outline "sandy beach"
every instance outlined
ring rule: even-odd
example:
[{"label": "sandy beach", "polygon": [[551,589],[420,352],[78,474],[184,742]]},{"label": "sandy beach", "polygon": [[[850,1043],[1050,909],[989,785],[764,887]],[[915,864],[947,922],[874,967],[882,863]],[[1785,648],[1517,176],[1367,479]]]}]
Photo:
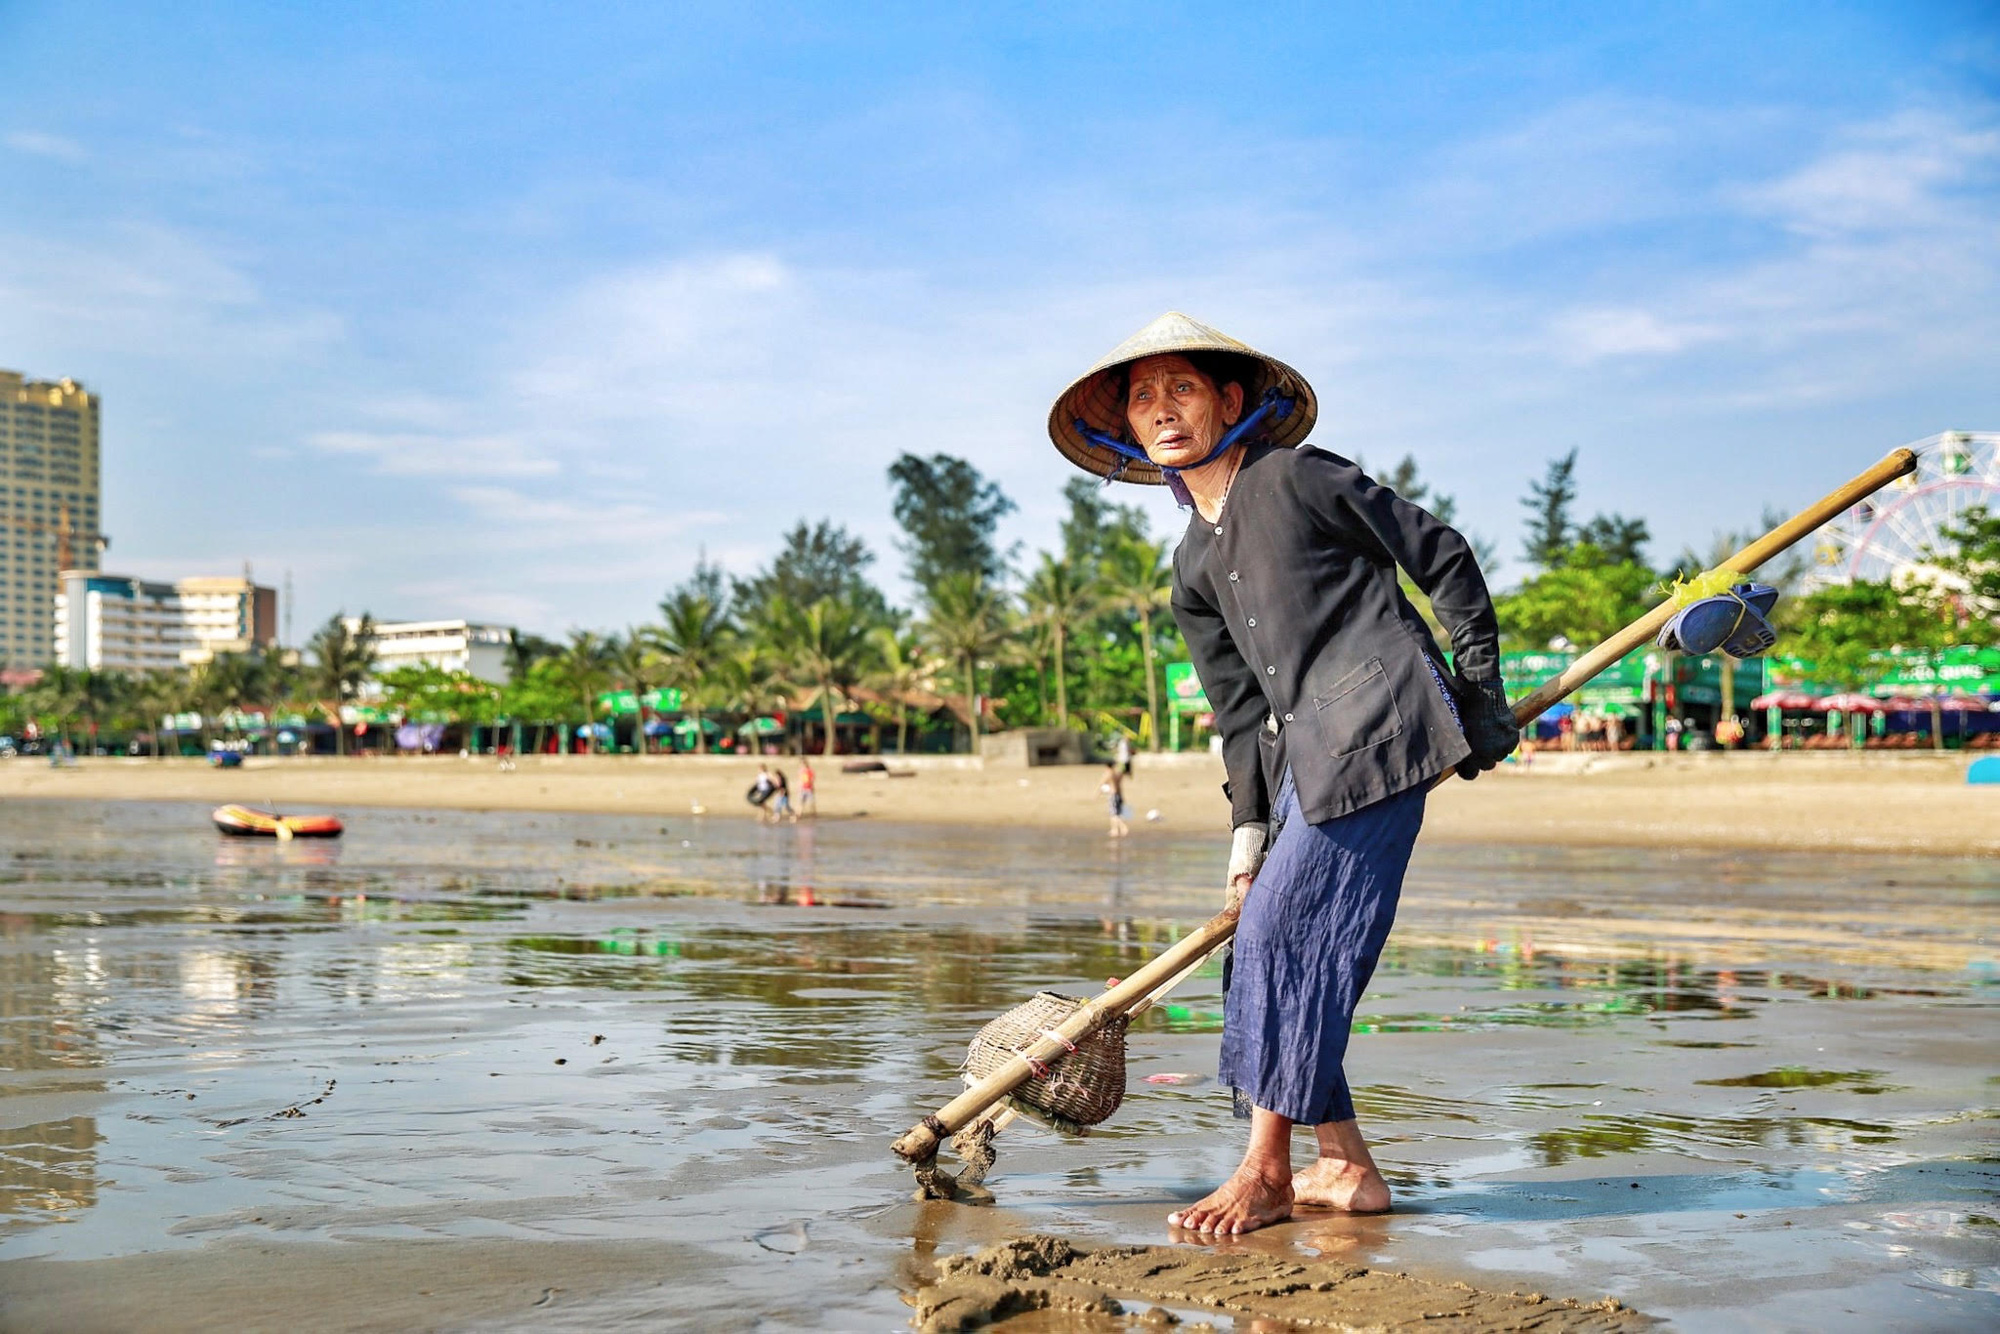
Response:
[{"label": "sandy beach", "polygon": [[[1959,755],[1680,754],[1676,755],[1541,755],[1526,770],[1509,764],[1471,784],[1454,780],[1433,796],[1426,820],[1426,840],[1518,845],[1737,848],[1970,855],[2000,854],[2000,787],[1968,785]],[[239,770],[218,770],[196,760],[85,759],[63,770],[29,758],[0,762],[0,800],[39,798],[237,802],[295,810],[379,807],[677,815],[746,820],[756,813],[743,799],[757,762],[722,757],[524,757],[515,771],[502,771],[491,757],[251,759]],[[1100,830],[1105,822],[1099,767],[983,767],[958,756],[889,762],[902,776],[844,774],[838,761],[816,760],[821,818]],[[1128,789],[1137,837],[1225,830],[1221,761],[1210,756],[1141,756]],[[797,786],[799,760],[774,759]]]}]

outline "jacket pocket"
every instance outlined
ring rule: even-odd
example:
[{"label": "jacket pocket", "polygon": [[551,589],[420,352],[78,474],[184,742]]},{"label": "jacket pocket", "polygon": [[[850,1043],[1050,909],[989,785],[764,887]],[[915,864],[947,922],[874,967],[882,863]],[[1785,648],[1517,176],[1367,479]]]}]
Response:
[{"label": "jacket pocket", "polygon": [[1336,759],[1391,740],[1403,733],[1404,723],[1381,658],[1373,658],[1336,681],[1324,694],[1313,695],[1320,733],[1328,753]]}]

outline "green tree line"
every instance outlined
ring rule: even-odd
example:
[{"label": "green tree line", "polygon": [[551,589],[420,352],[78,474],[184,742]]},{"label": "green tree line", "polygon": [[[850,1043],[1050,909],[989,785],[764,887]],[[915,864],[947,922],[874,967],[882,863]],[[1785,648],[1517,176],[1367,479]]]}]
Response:
[{"label": "green tree line", "polygon": [[[232,715],[303,716],[331,722],[339,749],[350,743],[339,717],[373,682],[386,709],[474,728],[583,726],[604,721],[601,698],[622,689],[641,701],[635,747],[659,748],[646,698],[659,687],[680,692],[682,749],[708,750],[737,723],[769,714],[806,712],[818,750],[834,748],[837,720],[861,717],[884,744],[971,747],[988,727],[1068,727],[1160,747],[1164,664],[1187,656],[1168,609],[1172,552],[1139,507],[1115,504],[1092,479],[1070,479],[1055,547],[1026,554],[999,546],[998,525],[1016,507],[999,486],[962,458],[903,454],[887,470],[915,605],[896,607],[871,579],[877,554],[833,519],[796,522],[769,563],[740,578],[703,559],[659,600],[654,618],[616,632],[574,631],[562,642],[517,632],[509,646],[509,685],[423,666],[378,672],[373,619],[333,615],[297,654],[239,653],[186,669],[135,676],[50,666],[37,682],[0,697],[0,734],[19,734],[27,722],[83,745],[108,735],[148,735],[162,716],[198,714],[203,747]],[[1525,576],[1495,597],[1507,648],[1586,648],[1643,613],[1673,579],[1713,567],[1755,533],[1718,533],[1711,547],[1654,566],[1646,521],[1611,512],[1578,519],[1577,451],[1552,460],[1523,496]],[[1922,581],[1831,585],[1780,602],[1780,650],[1815,660],[1831,685],[1865,685],[1878,650],[1995,642],[2000,600],[2000,516],[1972,511]],[[1451,521],[1453,499],[1432,491],[1408,456],[1380,476],[1402,495]],[[1796,552],[1758,576],[1795,593],[1810,563]]]}]

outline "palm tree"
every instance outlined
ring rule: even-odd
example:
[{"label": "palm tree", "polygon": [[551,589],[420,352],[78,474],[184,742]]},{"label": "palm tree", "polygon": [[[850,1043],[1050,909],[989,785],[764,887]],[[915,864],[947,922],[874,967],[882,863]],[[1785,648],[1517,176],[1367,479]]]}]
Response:
[{"label": "palm tree", "polygon": [[[580,703],[587,726],[595,723],[598,699],[611,683],[611,646],[604,637],[586,630],[571,631],[570,642],[563,648],[560,658],[562,677],[576,700]],[[598,752],[598,736],[595,726],[589,726],[590,748],[593,753]]]},{"label": "palm tree", "polygon": [[375,623],[366,611],[351,628],[343,611],[335,613],[309,640],[307,648],[313,659],[304,683],[317,708],[328,717],[336,733],[336,754],[346,755],[346,735],[341,716],[342,705],[357,697],[374,666],[376,639]]},{"label": "palm tree", "polygon": [[647,630],[650,642],[662,659],[664,683],[681,689],[684,706],[694,723],[697,753],[706,753],[706,741],[703,714],[704,697],[712,690],[717,675],[737,639],[726,608],[711,595],[685,585],[660,602],[662,623]]},{"label": "palm tree", "polygon": [[782,688],[770,655],[756,641],[747,638],[734,640],[716,659],[705,679],[714,704],[726,711],[740,713],[750,720],[766,712],[773,698]]},{"label": "palm tree", "polygon": [[1028,621],[1049,636],[1055,681],[1058,726],[1069,727],[1066,685],[1066,646],[1071,630],[1087,623],[1101,610],[1102,589],[1097,579],[1074,567],[1070,561],[1042,552],[1040,565],[1028,581],[1023,596]]},{"label": "palm tree", "polygon": [[189,674],[182,670],[152,672],[142,678],[135,693],[135,707],[151,722],[154,740],[153,747],[155,759],[164,758],[162,732],[167,730],[160,725],[168,716],[188,711],[192,695]]},{"label": "palm tree", "polygon": [[81,685],[80,700],[89,739],[88,748],[94,753],[98,742],[101,722],[108,716],[114,717],[124,706],[131,692],[130,680],[123,672],[100,670],[85,671]]},{"label": "palm tree", "polygon": [[634,697],[637,720],[635,742],[638,753],[646,755],[648,745],[646,731],[651,712],[645,697],[662,678],[665,666],[647,630],[635,628],[623,636],[613,636],[606,644],[606,664],[611,677],[623,687],[630,689]]},{"label": "palm tree", "polygon": [[766,630],[773,638],[772,647],[779,661],[803,684],[812,688],[819,702],[824,729],[822,755],[833,755],[838,714],[847,690],[857,684],[870,648],[868,615],[849,596],[821,597],[808,606],[799,607],[780,596],[773,598]]},{"label": "palm tree", "polygon": [[240,666],[241,655],[221,654],[193,668],[190,674],[190,694],[193,705],[201,720],[202,747],[205,753],[213,746],[212,721],[235,709],[240,702],[242,673]]},{"label": "palm tree", "polygon": [[908,695],[923,687],[929,673],[921,659],[919,645],[915,636],[890,625],[878,625],[870,631],[874,661],[868,680],[873,689],[895,701],[898,727],[898,754],[907,753]]},{"label": "palm tree", "polygon": [[540,636],[509,628],[507,645],[505,651],[510,681],[523,681],[536,663],[558,655],[561,650],[560,646]]},{"label": "palm tree", "polygon": [[964,670],[966,711],[972,752],[977,754],[980,723],[978,702],[977,669],[980,659],[993,656],[1008,644],[1009,629],[1006,603],[1001,593],[975,570],[942,575],[931,590],[921,633],[931,647]]},{"label": "palm tree", "polygon": [[1152,617],[1155,611],[1170,604],[1172,573],[1165,542],[1130,536],[1117,543],[1103,560],[1101,575],[1107,604],[1121,611],[1129,611],[1138,617],[1146,681],[1147,707],[1150,728],[1149,749],[1160,750],[1160,731]]},{"label": "palm tree", "polygon": [[88,670],[52,663],[42,669],[39,679],[26,691],[28,712],[33,716],[46,718],[51,725],[50,729],[65,739],[69,738],[73,721],[83,715],[89,707],[89,681],[91,674]]}]

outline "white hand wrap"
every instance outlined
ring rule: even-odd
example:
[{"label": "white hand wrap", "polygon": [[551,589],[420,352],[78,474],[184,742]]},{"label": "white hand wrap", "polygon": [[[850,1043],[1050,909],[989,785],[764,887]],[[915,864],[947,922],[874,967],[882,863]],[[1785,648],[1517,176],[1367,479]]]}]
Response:
[{"label": "white hand wrap", "polygon": [[1254,878],[1266,858],[1267,828],[1254,824],[1245,824],[1234,829],[1226,882],[1232,885],[1238,876],[1247,875]]}]

